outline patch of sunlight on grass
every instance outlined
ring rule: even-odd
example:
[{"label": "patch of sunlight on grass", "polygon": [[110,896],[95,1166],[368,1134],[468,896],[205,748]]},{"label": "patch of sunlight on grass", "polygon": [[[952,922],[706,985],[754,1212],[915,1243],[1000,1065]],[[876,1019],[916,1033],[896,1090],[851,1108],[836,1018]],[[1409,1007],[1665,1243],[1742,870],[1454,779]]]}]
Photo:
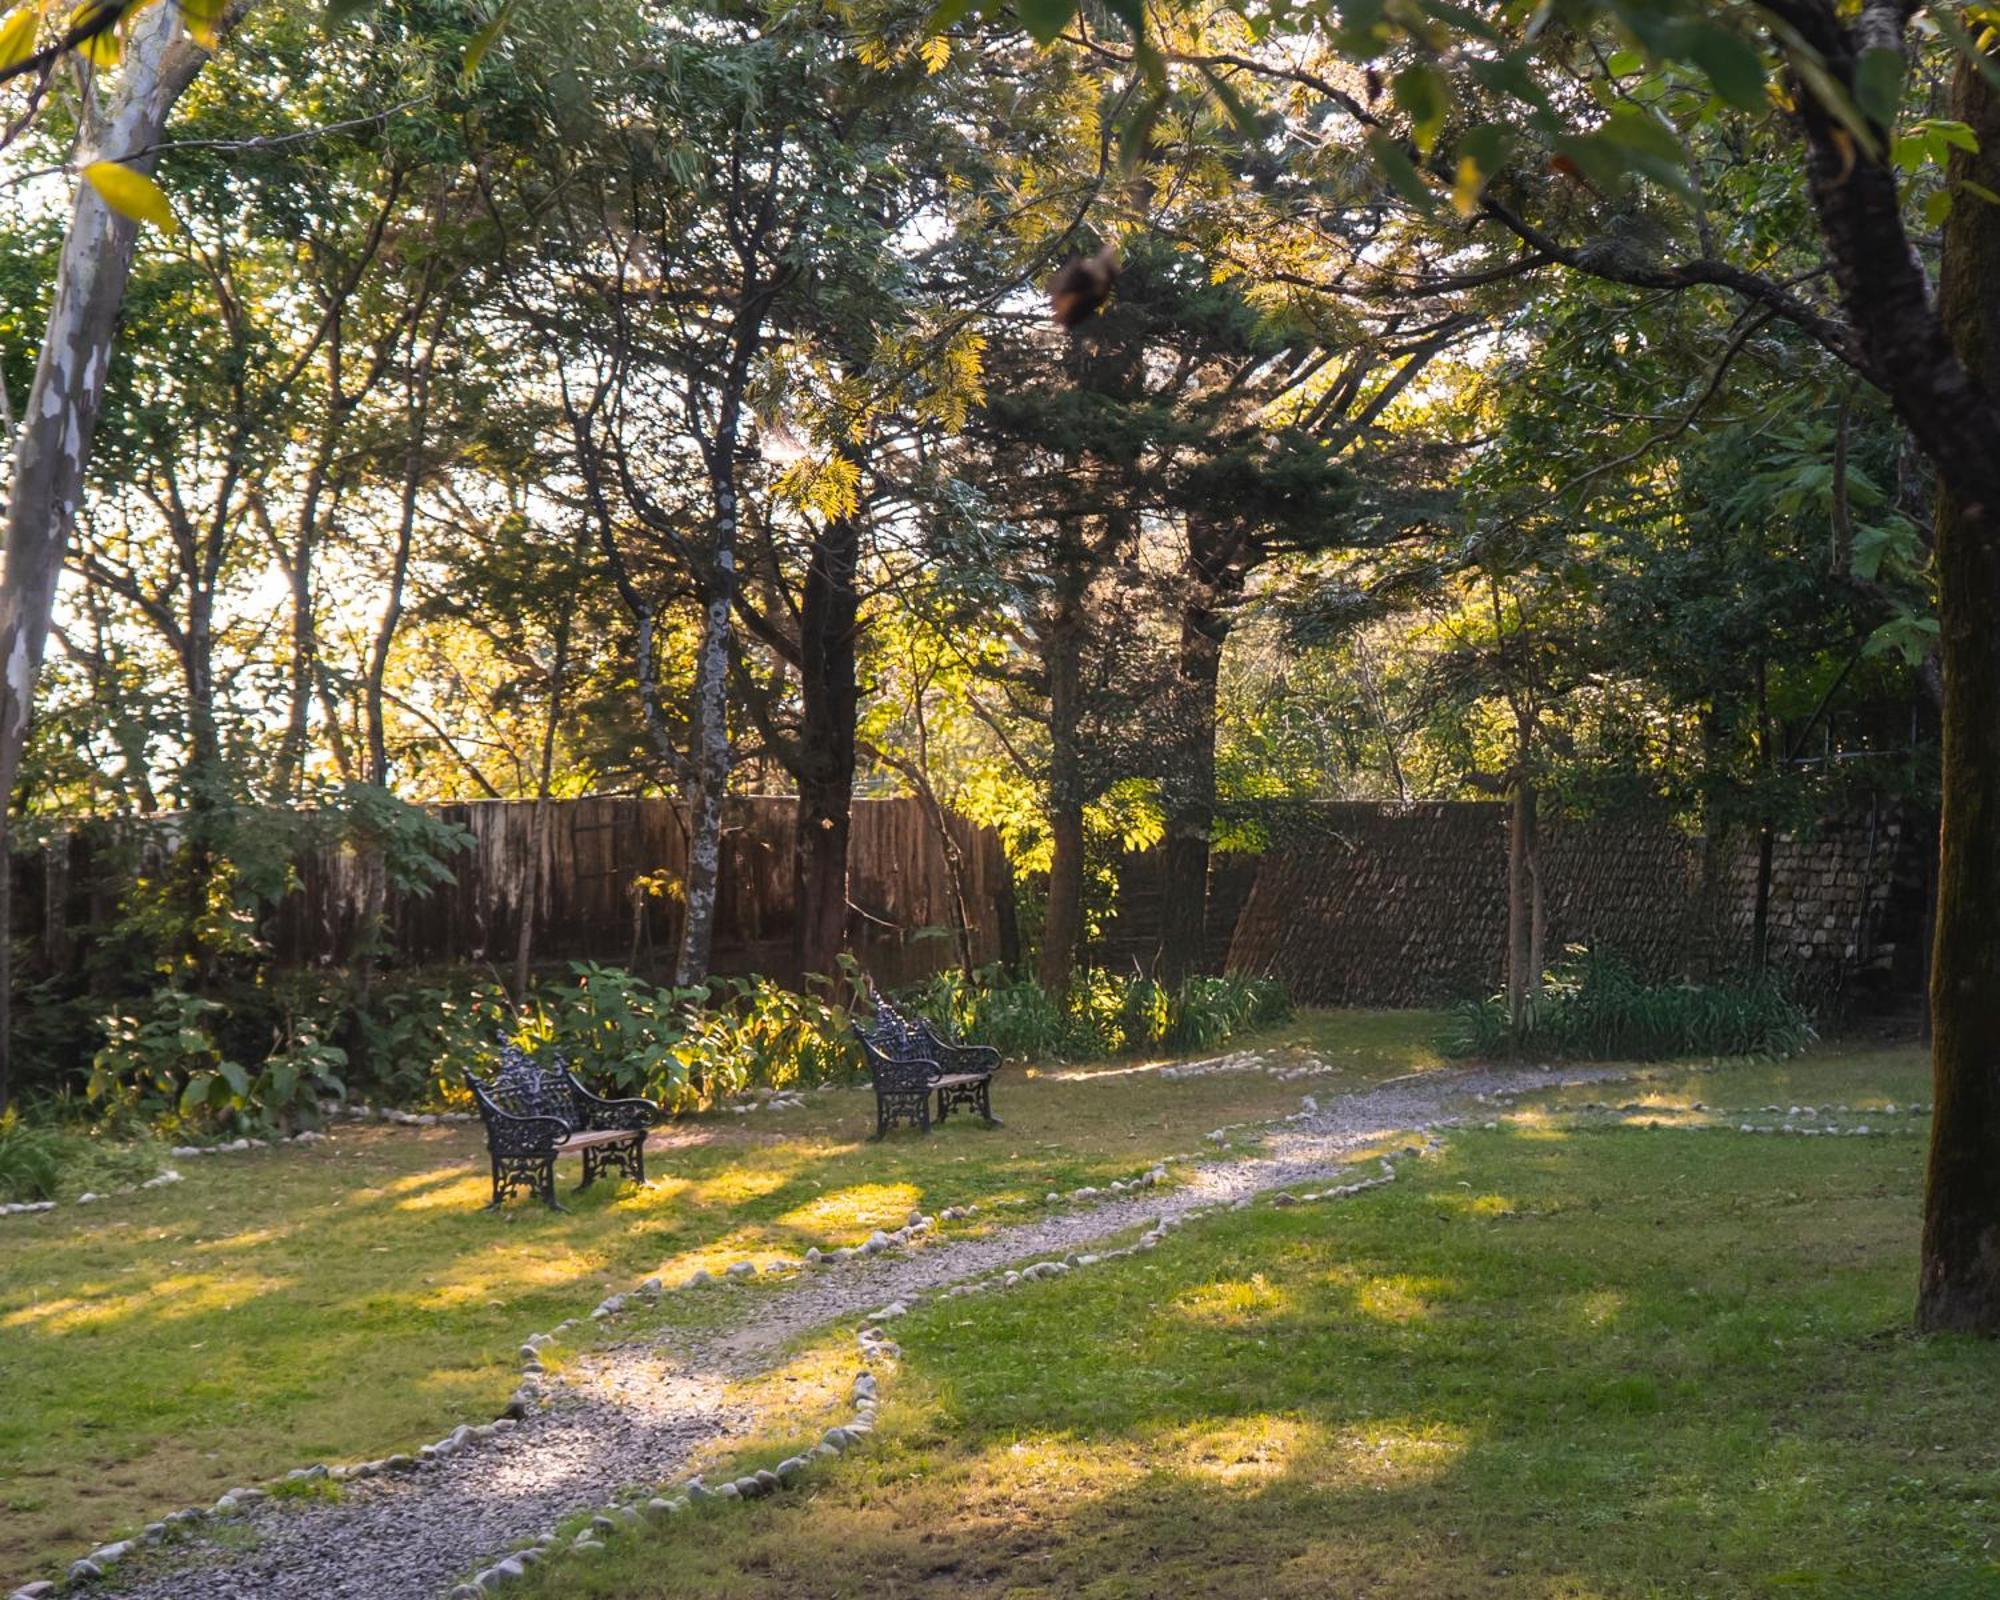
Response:
[{"label": "patch of sunlight on grass", "polygon": [[1177,1431],[1162,1454],[1190,1475],[1222,1482],[1256,1482],[1284,1474],[1306,1449],[1320,1440],[1321,1432],[1296,1419],[1266,1414],[1194,1424]]},{"label": "patch of sunlight on grass", "polygon": [[1576,1315],[1581,1324],[1593,1329],[1602,1329],[1617,1320],[1627,1308],[1627,1297],[1624,1292],[1610,1289],[1599,1289],[1583,1296],[1576,1304]]},{"label": "patch of sunlight on grass", "polygon": [[791,1166],[761,1169],[741,1165],[727,1169],[691,1186],[690,1198],[701,1205],[729,1206],[764,1197],[783,1189],[795,1176]]},{"label": "patch of sunlight on grass", "polygon": [[399,1178],[370,1186],[356,1192],[362,1195],[387,1196],[408,1195],[441,1183],[455,1183],[465,1176],[465,1166],[456,1163],[448,1167],[431,1168],[409,1173]]},{"label": "patch of sunlight on grass", "polygon": [[1078,1485],[1089,1483],[1097,1493],[1108,1496],[1138,1480],[1146,1469],[1133,1460],[1129,1447],[1122,1448],[1094,1445],[1072,1435],[1044,1433],[1024,1436],[988,1452],[997,1464],[1005,1463],[1002,1476],[1020,1488],[1057,1487],[1069,1501],[1078,1498]]},{"label": "patch of sunlight on grass", "polygon": [[485,1173],[463,1172],[455,1175],[455,1181],[440,1181],[426,1192],[407,1195],[395,1202],[395,1209],[400,1212],[448,1211],[455,1212],[481,1208],[490,1194],[489,1180]]},{"label": "patch of sunlight on grass", "polygon": [[1262,1325],[1293,1306],[1290,1292],[1273,1286],[1261,1272],[1247,1279],[1208,1283],[1182,1295],[1174,1302],[1175,1310],[1187,1320],[1215,1327],[1243,1331]]},{"label": "patch of sunlight on grass", "polygon": [[128,1293],[56,1300],[24,1308],[0,1320],[0,1326],[31,1328],[40,1333],[63,1334],[114,1325],[142,1315],[148,1321],[170,1321],[238,1307],[262,1295],[292,1287],[287,1279],[236,1274],[226,1278],[211,1274],[186,1274],[165,1278]]},{"label": "patch of sunlight on grass", "polygon": [[1407,1274],[1371,1276],[1361,1280],[1355,1290],[1355,1306],[1363,1313],[1380,1321],[1403,1322],[1427,1320],[1435,1314],[1436,1300],[1449,1290],[1443,1279]]},{"label": "patch of sunlight on grass", "polygon": [[1441,1481],[1460,1461],[1470,1449],[1471,1437],[1467,1429],[1431,1420],[1401,1420],[1381,1419],[1342,1431],[1329,1441],[1329,1448],[1339,1456],[1341,1480],[1363,1482],[1378,1488],[1411,1486]]},{"label": "patch of sunlight on grass", "polygon": [[923,1190],[912,1183],[881,1183],[850,1186],[819,1196],[779,1216],[776,1225],[792,1230],[830,1233],[841,1230],[872,1229],[886,1219],[898,1224],[920,1203]]},{"label": "patch of sunlight on grass", "polygon": [[1510,1216],[1517,1213],[1517,1203],[1509,1196],[1493,1193],[1461,1196],[1443,1195],[1437,1197],[1444,1203],[1452,1206],[1468,1216],[1481,1217]]},{"label": "patch of sunlight on grass", "polygon": [[[223,1252],[274,1244],[289,1238],[297,1231],[294,1226],[253,1229],[209,1240],[193,1240],[175,1246],[199,1252]],[[153,1237],[163,1236],[157,1233]]]}]

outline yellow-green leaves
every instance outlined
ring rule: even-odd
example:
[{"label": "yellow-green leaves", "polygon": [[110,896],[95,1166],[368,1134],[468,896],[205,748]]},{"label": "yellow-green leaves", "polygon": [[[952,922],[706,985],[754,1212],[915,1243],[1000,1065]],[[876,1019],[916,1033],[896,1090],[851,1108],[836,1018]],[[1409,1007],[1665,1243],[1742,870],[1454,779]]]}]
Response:
[{"label": "yellow-green leaves", "polygon": [[859,507],[860,472],[857,465],[836,453],[823,459],[807,458],[794,463],[780,474],[774,486],[777,493],[794,504],[830,519],[854,515]]},{"label": "yellow-green leaves", "polygon": [[1444,125],[1451,98],[1450,88],[1441,71],[1431,63],[1419,61],[1399,72],[1393,81],[1393,92],[1396,103],[1410,117],[1413,139],[1420,153],[1429,156]]},{"label": "yellow-green leaves", "polygon": [[513,0],[503,0],[490,20],[476,32],[468,46],[461,70],[461,82],[469,84],[476,75],[483,57],[504,31],[511,14]]},{"label": "yellow-green leaves", "polygon": [[67,27],[69,35],[80,37],[75,51],[98,68],[114,67],[122,57],[122,47],[118,27],[128,9],[127,0],[85,0],[70,16]]},{"label": "yellow-green leaves", "polygon": [[182,19],[191,37],[205,49],[212,52],[218,48],[220,28],[226,9],[227,0],[177,0]]},{"label": "yellow-green leaves", "polygon": [[100,160],[84,166],[83,177],[111,209],[128,218],[155,226],[170,234],[177,231],[178,223],[165,193],[151,178],[118,161]]},{"label": "yellow-green leaves", "polygon": [[33,4],[24,4],[0,21],[0,71],[15,66],[32,54],[39,20],[39,8]]}]

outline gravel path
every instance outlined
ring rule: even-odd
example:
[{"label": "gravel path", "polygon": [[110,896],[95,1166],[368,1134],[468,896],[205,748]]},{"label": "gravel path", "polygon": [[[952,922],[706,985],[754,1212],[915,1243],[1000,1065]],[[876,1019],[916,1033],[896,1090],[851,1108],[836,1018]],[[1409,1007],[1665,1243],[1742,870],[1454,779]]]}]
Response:
[{"label": "gravel path", "polygon": [[1426,1073],[1330,1100],[1313,1114],[1267,1127],[1261,1155],[1196,1165],[1189,1181],[1143,1195],[1113,1197],[1075,1209],[1055,1209],[981,1238],[945,1240],[848,1262],[745,1297],[746,1321],[693,1343],[679,1332],[672,1353],[643,1336],[577,1357],[551,1389],[551,1404],[502,1437],[404,1476],[350,1481],[338,1502],[259,1502],[209,1536],[174,1545],[171,1568],[117,1570],[92,1592],[127,1600],[432,1600],[522,1539],[541,1534],[562,1518],[603,1505],[623,1490],[673,1477],[701,1446],[748,1431],[756,1419],[723,1399],[725,1381],[766,1364],[789,1339],[828,1323],[1026,1260],[1063,1254],[1152,1220],[1331,1178],[1361,1149],[1395,1134],[1456,1125],[1485,1097],[1505,1097],[1627,1075],[1618,1069],[1512,1069]]}]

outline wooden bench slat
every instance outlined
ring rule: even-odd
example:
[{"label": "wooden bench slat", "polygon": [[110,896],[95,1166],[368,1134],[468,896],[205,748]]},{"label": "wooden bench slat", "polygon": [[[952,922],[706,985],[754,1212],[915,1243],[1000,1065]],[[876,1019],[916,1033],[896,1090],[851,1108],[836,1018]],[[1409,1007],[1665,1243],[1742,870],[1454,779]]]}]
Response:
[{"label": "wooden bench slat", "polygon": [[573,1134],[559,1145],[557,1150],[576,1149],[614,1142],[638,1140],[643,1143],[645,1130],[615,1129],[602,1129]]}]

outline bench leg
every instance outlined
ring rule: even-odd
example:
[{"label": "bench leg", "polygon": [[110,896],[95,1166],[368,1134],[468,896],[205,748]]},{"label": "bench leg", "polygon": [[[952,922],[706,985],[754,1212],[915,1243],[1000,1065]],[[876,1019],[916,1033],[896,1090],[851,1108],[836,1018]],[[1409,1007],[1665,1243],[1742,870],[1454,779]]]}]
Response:
[{"label": "bench leg", "polygon": [[981,1083],[978,1088],[977,1110],[984,1124],[991,1129],[1003,1126],[1002,1122],[991,1113],[990,1106],[990,1079]]},{"label": "bench leg", "polygon": [[531,1192],[556,1211],[564,1210],[555,1199],[554,1156],[512,1155],[507,1157],[491,1152],[492,1196],[485,1210],[500,1210],[508,1195],[517,1188]]},{"label": "bench leg", "polygon": [[641,1131],[631,1140],[622,1143],[585,1147],[582,1152],[583,1162],[583,1179],[578,1192],[589,1187],[608,1172],[617,1171],[639,1184],[644,1184],[643,1152],[645,1135]]}]

